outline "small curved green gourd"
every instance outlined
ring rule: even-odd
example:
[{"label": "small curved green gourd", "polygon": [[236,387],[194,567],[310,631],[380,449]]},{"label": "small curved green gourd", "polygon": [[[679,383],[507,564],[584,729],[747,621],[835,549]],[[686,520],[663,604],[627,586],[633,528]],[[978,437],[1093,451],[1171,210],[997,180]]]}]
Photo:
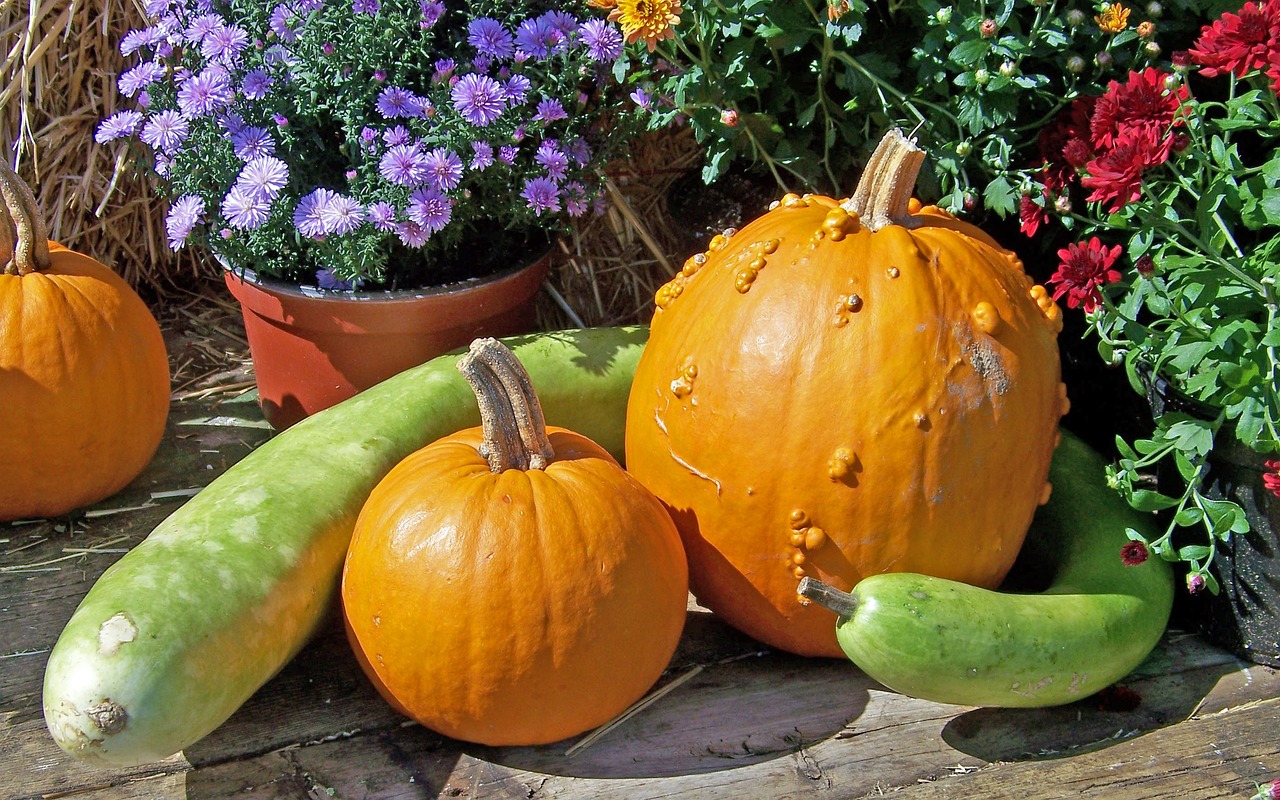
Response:
[{"label": "small curved green gourd", "polygon": [[975,706],[1038,707],[1066,704],[1086,697],[1127,676],[1154,648],[1164,631],[1171,609],[1174,590],[1170,564],[1155,557],[1130,567],[1119,557],[1129,527],[1150,535],[1151,520],[1130,508],[1106,483],[1104,461],[1087,445],[1065,431],[1050,468],[1053,496],[1035,515],[1027,541],[1057,551],[1049,588],[1037,594],[1006,593],[912,573],[884,573],[862,579],[849,594],[812,580],[803,581],[798,592],[838,612],[837,638],[845,654],[869,676],[896,692],[931,701]]}]

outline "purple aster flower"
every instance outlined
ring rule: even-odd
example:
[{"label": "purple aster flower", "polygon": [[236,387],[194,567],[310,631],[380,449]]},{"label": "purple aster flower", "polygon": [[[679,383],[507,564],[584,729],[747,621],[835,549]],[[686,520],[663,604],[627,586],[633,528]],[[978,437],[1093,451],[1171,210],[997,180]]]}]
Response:
[{"label": "purple aster flower", "polygon": [[272,155],[275,150],[275,142],[266,128],[254,126],[245,126],[231,136],[231,140],[235,155],[243,161],[247,162],[259,157]]},{"label": "purple aster flower", "polygon": [[356,282],[339,278],[329,268],[323,268],[316,271],[315,275],[318,288],[328,291],[353,291],[356,286]]},{"label": "purple aster flower", "polygon": [[396,210],[390,203],[383,201],[378,201],[368,207],[368,219],[378,230],[385,231],[395,230],[396,222]]},{"label": "purple aster flower", "polygon": [[567,118],[567,114],[562,104],[558,99],[551,98],[541,100],[537,106],[537,112],[533,119],[547,124]]},{"label": "purple aster flower", "polygon": [[172,205],[166,218],[166,230],[170,248],[175,251],[181,248],[187,241],[195,227],[200,221],[205,209],[204,200],[196,195],[184,195],[176,200]]},{"label": "purple aster flower", "polygon": [[642,88],[636,88],[629,96],[632,101],[643,110],[651,110],[652,106],[652,96]]},{"label": "purple aster flower", "polygon": [[225,24],[223,20],[219,15],[212,13],[205,13],[192,19],[182,34],[187,42],[198,45],[217,28]]},{"label": "purple aster flower", "polygon": [[388,181],[398,185],[411,187],[420,185],[426,181],[428,176],[426,159],[417,143],[406,143],[392,146],[383,154],[379,164],[379,172]]},{"label": "purple aster flower", "polygon": [[473,158],[471,165],[471,169],[481,171],[494,164],[494,149],[491,144],[482,141],[472,142]]},{"label": "purple aster flower", "polygon": [[620,29],[601,18],[593,18],[584,23],[579,30],[589,58],[596,62],[603,63],[613,63],[621,56],[623,49],[623,37]]},{"label": "purple aster flower", "polygon": [[498,160],[507,165],[513,165],[518,154],[518,147],[514,146],[501,146],[498,152]]},{"label": "purple aster flower", "polygon": [[546,212],[558,212],[561,208],[558,185],[548,177],[536,177],[526,182],[521,195],[527,202],[527,206],[533,210],[539,216]]},{"label": "purple aster flower", "polygon": [[269,28],[283,43],[293,43],[297,37],[297,26],[301,23],[298,14],[289,4],[281,4],[274,7],[269,17]]},{"label": "purple aster flower", "polygon": [[380,93],[377,100],[377,109],[382,116],[387,119],[419,117],[423,115],[425,108],[429,106],[428,101],[401,87],[389,86]]},{"label": "purple aster flower", "polygon": [[435,62],[434,69],[433,82],[440,83],[448,79],[454,72],[456,68],[456,62],[452,59],[440,59]]},{"label": "purple aster flower", "polygon": [[163,65],[153,62],[143,62],[121,74],[118,80],[118,90],[126,96],[133,97],[144,88],[154,83],[164,76],[166,70]]},{"label": "purple aster flower", "polygon": [[554,9],[544,14],[543,18],[551,30],[560,37],[561,42],[566,42],[577,33],[579,26],[579,19],[571,14],[562,10]]},{"label": "purple aster flower", "polygon": [[203,115],[230,104],[234,99],[234,94],[226,71],[210,66],[200,72],[182,85],[178,92],[178,101],[179,107],[184,116],[191,117]]},{"label": "purple aster flower", "polygon": [[154,160],[153,169],[158,176],[162,178],[168,178],[171,171],[172,163],[172,158],[164,154],[157,154]]},{"label": "purple aster flower", "polygon": [[498,59],[508,59],[514,54],[515,46],[513,37],[497,19],[483,17],[471,21],[468,27],[468,43],[476,49],[478,53]]},{"label": "purple aster flower", "polygon": [[590,206],[585,187],[577,181],[571,181],[564,184],[565,206],[566,210],[572,217],[579,217],[584,215],[590,210]]},{"label": "purple aster flower", "polygon": [[208,60],[229,63],[234,61],[249,42],[248,34],[241,28],[224,24],[220,24],[205,36],[201,43],[201,54]]},{"label": "purple aster flower", "polygon": [[170,0],[147,0],[143,6],[145,14],[151,18],[162,16],[169,12],[171,4]]},{"label": "purple aster flower", "polygon": [[558,41],[556,33],[549,23],[545,16],[523,21],[519,26],[515,35],[517,49],[528,57],[540,60],[546,58]]},{"label": "purple aster flower", "polygon": [[235,136],[246,128],[246,124],[242,116],[234,111],[230,111],[219,116],[218,122],[228,134]]},{"label": "purple aster flower", "polygon": [[242,83],[242,93],[247,99],[257,100],[266,96],[268,88],[272,85],[273,80],[269,73],[261,69],[253,69],[244,76]]},{"label": "purple aster flower", "polygon": [[285,162],[273,156],[267,155],[256,157],[248,162],[241,171],[234,186],[241,188],[252,197],[270,202],[274,200],[287,183],[289,171]]},{"label": "purple aster flower", "polygon": [[381,3],[377,0],[354,0],[353,5],[353,10],[357,13],[362,14],[375,15],[380,11]]},{"label": "purple aster flower", "polygon": [[130,31],[122,37],[119,48],[122,55],[127,56],[144,47],[153,46],[163,40],[164,34],[159,28],[153,26],[146,28]]},{"label": "purple aster flower", "polygon": [[411,133],[403,126],[397,125],[384,131],[383,136],[384,143],[389,147],[393,147],[397,145],[406,144],[410,142],[412,138]]},{"label": "purple aster flower", "polygon": [[173,154],[186,138],[189,132],[188,122],[176,110],[163,110],[146,121],[141,130],[140,138],[147,144],[156,149],[169,154]]},{"label": "purple aster flower", "polygon": [[493,62],[492,58],[486,55],[478,55],[472,59],[472,66],[475,71],[481,73],[487,73],[489,70]]},{"label": "purple aster flower", "polygon": [[222,201],[222,213],[231,227],[240,230],[250,230],[258,228],[267,221],[270,215],[270,200],[256,195],[247,187],[237,184],[232,187]]},{"label": "purple aster flower", "polygon": [[544,168],[548,177],[557,182],[562,180],[566,177],[568,166],[568,156],[557,147],[555,143],[545,141],[538,149],[535,155],[535,161]]},{"label": "purple aster flower", "polygon": [[566,149],[569,156],[578,164],[582,166],[589,164],[592,158],[592,149],[585,139],[579,137],[572,140],[568,145]]},{"label": "purple aster flower", "polygon": [[430,234],[442,229],[451,221],[452,201],[434,187],[428,186],[415,190],[410,196],[406,214],[410,220],[420,225]]},{"label": "purple aster flower", "polygon": [[519,74],[510,77],[505,83],[504,88],[508,101],[513,106],[523,102],[527,96],[532,87],[530,80],[523,75]]},{"label": "purple aster flower", "polygon": [[276,112],[273,116],[273,120],[278,127],[288,127],[290,123],[289,119],[284,115]]},{"label": "purple aster flower", "polygon": [[354,230],[362,224],[365,218],[365,212],[363,206],[353,198],[330,191],[317,206],[316,212],[325,231],[326,235],[334,235],[341,236]]},{"label": "purple aster flower", "polygon": [[420,24],[421,29],[429,29],[436,24],[445,11],[444,3],[437,0],[420,0],[419,6],[422,17]]},{"label": "purple aster flower", "polygon": [[460,79],[452,88],[451,95],[454,106],[470,124],[482,127],[486,126],[499,118],[505,107],[506,95],[501,85],[491,78],[482,75],[468,74]]},{"label": "purple aster flower", "polygon": [[397,236],[404,245],[415,248],[419,248],[423,246],[430,236],[430,232],[418,223],[411,220],[406,220],[397,224],[396,229]]},{"label": "purple aster flower", "polygon": [[463,165],[459,156],[452,151],[445,148],[435,148],[426,154],[424,161],[429,180],[431,185],[443,191],[453,189],[460,183],[463,172]]},{"label": "purple aster flower", "polygon": [[328,198],[337,194],[330,190],[322,188],[317,188],[300,199],[293,213],[293,224],[303,236],[314,239],[323,239],[326,233],[325,224],[321,217],[321,208]]},{"label": "purple aster flower", "polygon": [[150,108],[151,100],[150,95],[146,90],[140,92],[135,100],[135,101],[139,108],[146,109]]},{"label": "purple aster flower", "polygon": [[98,144],[102,144],[135,134],[142,125],[144,118],[140,112],[132,110],[123,110],[113,114],[101,122],[95,134],[95,140]]},{"label": "purple aster flower", "polygon": [[303,14],[319,10],[324,7],[326,0],[298,0],[296,6],[299,13]]},{"label": "purple aster flower", "polygon": [[527,136],[527,128],[523,125],[519,125],[512,133],[512,139],[516,142],[521,142]]}]

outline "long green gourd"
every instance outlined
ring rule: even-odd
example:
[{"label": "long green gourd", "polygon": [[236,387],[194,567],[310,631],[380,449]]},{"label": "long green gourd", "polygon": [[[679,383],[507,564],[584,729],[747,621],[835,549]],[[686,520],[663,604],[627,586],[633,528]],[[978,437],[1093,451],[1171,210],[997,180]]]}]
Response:
[{"label": "long green gourd", "polygon": [[977,706],[1028,707],[1060,705],[1087,697],[1130,674],[1158,643],[1170,615],[1174,589],[1170,564],[1155,557],[1133,566],[1123,564],[1120,553],[1129,527],[1152,535],[1153,521],[1130,508],[1107,484],[1102,457],[1065,431],[1049,470],[1054,490],[1048,503],[1036,512],[1025,547],[1049,549],[1038,564],[1055,568],[1047,590],[1034,594],[1004,593],[914,573],[889,573],[866,577],[848,594],[806,578],[799,588],[801,594],[837,611],[837,639],[848,657],[873,679],[902,694],[938,702]]},{"label": "long green gourd", "polygon": [[[221,724],[300,650],[330,607],[355,520],[372,487],[403,457],[437,438],[480,423],[474,398],[449,355],[407,371],[282,432],[236,464],[162,522],[154,531],[102,575],[75,611],[50,654],[44,681],[44,713],[49,730],[62,749],[84,761],[101,765],[133,765],[165,758],[193,743]],[[531,373],[549,422],[591,437],[621,460],[625,406],[635,365],[648,334],[644,327],[547,333],[505,340]]]}]

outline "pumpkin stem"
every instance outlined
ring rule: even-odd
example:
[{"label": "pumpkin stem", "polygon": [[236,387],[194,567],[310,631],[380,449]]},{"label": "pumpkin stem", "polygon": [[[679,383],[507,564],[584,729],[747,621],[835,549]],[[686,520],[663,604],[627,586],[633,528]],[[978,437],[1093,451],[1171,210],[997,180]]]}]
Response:
[{"label": "pumpkin stem", "polygon": [[836,613],[841,620],[851,618],[855,612],[859,604],[858,598],[854,595],[809,577],[804,577],[800,581],[796,591],[799,595],[814,601]]},{"label": "pumpkin stem", "polygon": [[868,161],[854,192],[842,205],[845,210],[858,215],[862,224],[873,232],[889,225],[916,227],[918,223],[908,209],[917,178],[926,154],[898,129],[894,128],[885,134]]},{"label": "pumpkin stem", "polygon": [[46,269],[50,263],[48,234],[41,217],[35,197],[28,185],[21,179],[5,160],[0,159],[0,193],[3,197],[3,204],[0,208],[0,228],[5,229],[0,235],[0,273],[23,276],[37,270]]},{"label": "pumpkin stem", "polygon": [[492,472],[497,473],[512,469],[544,469],[555,456],[546,428],[545,417],[528,373],[513,353],[497,339],[486,338],[473,341],[467,354],[459,360],[457,367],[473,390],[480,408],[483,437],[480,453],[488,461]]}]

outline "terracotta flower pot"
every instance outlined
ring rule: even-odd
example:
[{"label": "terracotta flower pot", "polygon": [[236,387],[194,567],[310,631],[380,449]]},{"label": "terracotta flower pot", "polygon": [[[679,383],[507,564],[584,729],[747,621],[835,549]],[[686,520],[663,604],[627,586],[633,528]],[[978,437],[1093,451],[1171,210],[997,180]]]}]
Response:
[{"label": "terracotta flower pot", "polygon": [[472,280],[420,291],[328,293],[262,278],[242,269],[224,272],[226,286],[241,304],[263,414],[274,429],[281,430],[311,414],[335,404],[398,373],[483,336],[503,336],[529,331],[534,325],[535,298],[550,268],[550,251],[535,263],[485,279]]}]

